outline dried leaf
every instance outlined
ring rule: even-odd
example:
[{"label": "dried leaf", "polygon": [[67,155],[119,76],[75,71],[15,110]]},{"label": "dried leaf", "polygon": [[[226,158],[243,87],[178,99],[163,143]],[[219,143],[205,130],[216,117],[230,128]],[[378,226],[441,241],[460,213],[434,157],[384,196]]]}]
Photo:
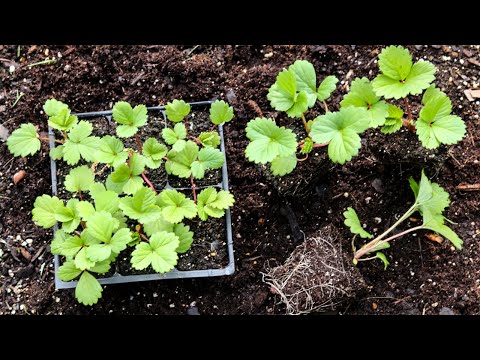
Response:
[{"label": "dried leaf", "polygon": [[28,261],[32,260],[31,259],[31,255],[28,250],[27,250],[23,247],[19,247],[21,255]]},{"label": "dried leaf", "polygon": [[432,241],[436,242],[440,244],[442,243],[444,239],[439,235],[432,233],[429,233],[425,234],[425,237]]},{"label": "dried leaf", "polygon": [[26,173],[24,170],[19,170],[13,177],[13,181],[15,185],[19,182],[25,177]]}]

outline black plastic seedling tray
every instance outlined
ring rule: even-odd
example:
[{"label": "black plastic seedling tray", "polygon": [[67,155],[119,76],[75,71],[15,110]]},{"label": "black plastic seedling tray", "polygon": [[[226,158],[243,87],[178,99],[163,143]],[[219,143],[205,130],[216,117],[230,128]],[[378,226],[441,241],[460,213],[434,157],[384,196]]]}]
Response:
[{"label": "black plastic seedling tray", "polygon": [[[152,274],[122,275],[116,272],[111,277],[96,277],[101,284],[111,284],[148,281],[157,280],[183,278],[190,278],[209,277],[229,275],[233,274],[235,269],[234,265],[233,246],[230,209],[227,209],[225,215],[227,238],[227,246],[229,262],[226,267],[218,269],[210,269],[182,271],[175,269],[167,273],[161,274],[156,273]],[[58,255],[54,255],[55,279],[55,285],[56,289],[74,288],[78,281],[72,281],[66,282],[59,279],[57,275],[58,269],[60,265],[60,259]],[[111,123],[112,111],[105,111],[78,113],[74,114],[80,119],[96,117],[105,117]],[[228,181],[227,164],[226,158],[222,168],[222,182],[213,186],[228,191]],[[55,160],[51,159],[52,194],[57,196],[57,185],[56,164]],[[165,122],[165,126],[167,126],[167,119],[164,106],[158,106],[156,107],[147,107],[149,113],[161,113]],[[190,102],[192,110],[206,107],[212,103],[212,101]],[[221,141],[220,148],[225,156],[225,147],[223,131],[223,126],[219,124],[218,129]],[[55,148],[53,129],[49,127],[50,148]],[[169,185],[167,176],[167,185],[163,188],[170,188],[178,190],[186,190],[183,188],[173,187]],[[54,236],[57,229],[57,225],[54,226]],[[197,187],[202,189],[202,186]]]}]

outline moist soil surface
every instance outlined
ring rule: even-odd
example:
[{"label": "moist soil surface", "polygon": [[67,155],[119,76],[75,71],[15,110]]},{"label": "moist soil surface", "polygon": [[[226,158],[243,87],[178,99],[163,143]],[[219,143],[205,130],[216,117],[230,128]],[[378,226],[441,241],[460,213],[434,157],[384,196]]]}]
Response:
[{"label": "moist soil surface", "polygon": [[[306,59],[314,63],[319,81],[331,73],[341,80],[327,105],[335,111],[353,78],[365,76],[371,79],[378,73],[376,59],[382,46],[271,46],[21,46],[19,58],[16,46],[0,46],[0,133],[11,131],[24,122],[33,122],[45,134],[48,126],[41,106],[50,96],[66,102],[74,112],[109,110],[117,100],[125,100],[133,104],[162,105],[176,98],[191,101],[224,99],[234,106],[236,117],[224,127],[230,187],[236,199],[232,217],[236,270],[231,277],[172,280],[105,286],[101,300],[94,306],[86,307],[77,303],[72,290],[55,290],[53,279],[53,256],[47,251],[53,232],[36,227],[31,220],[31,210],[36,197],[51,192],[50,161],[46,142],[36,155],[29,158],[13,158],[0,138],[0,250],[0,314],[188,314],[284,314],[285,308],[262,280],[262,273],[285,262],[298,243],[299,229],[308,237],[329,224],[339,228],[343,252],[351,252],[351,235],[343,224],[343,210],[352,205],[371,233],[381,233],[410,206],[413,196],[408,184],[409,176],[419,178],[421,169],[449,192],[452,202],[445,215],[455,223],[451,226],[464,241],[464,250],[455,252],[448,242],[432,242],[422,233],[397,239],[385,253],[392,262],[385,272],[381,261],[363,262],[357,267],[368,288],[339,307],[335,313],[348,314],[480,314],[480,192],[456,190],[458,184],[480,184],[480,142],[479,99],[468,100],[463,91],[479,87],[480,46],[408,46],[415,59],[424,58],[437,66],[436,84],[452,98],[453,113],[463,117],[468,131],[462,143],[427,152],[421,147],[416,135],[403,130],[393,135],[385,135],[372,129],[362,135],[362,148],[352,161],[342,166],[325,161],[325,148],[315,149],[313,157],[302,163],[293,174],[282,179],[272,179],[264,170],[245,159],[244,150],[248,143],[244,130],[247,122],[260,115],[248,102],[253,99],[266,117],[272,117],[281,125],[291,124],[292,120],[271,108],[266,95],[278,72],[298,59]],[[56,63],[31,67],[26,66],[45,59],[47,55],[57,57]],[[418,114],[421,97],[410,97],[414,115]],[[22,169],[27,174],[16,186],[13,182],[13,175]],[[307,118],[324,113],[319,106]],[[291,185],[300,185],[295,192]]]}]

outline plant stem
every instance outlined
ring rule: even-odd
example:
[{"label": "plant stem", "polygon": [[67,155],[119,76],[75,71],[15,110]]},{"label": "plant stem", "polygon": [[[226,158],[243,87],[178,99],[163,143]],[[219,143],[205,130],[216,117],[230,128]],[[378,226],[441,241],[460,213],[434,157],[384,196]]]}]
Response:
[{"label": "plant stem", "polygon": [[408,115],[409,120],[412,121],[413,121],[413,119],[410,108],[409,103],[407,98],[405,97],[404,99]]},{"label": "plant stem", "polygon": [[141,153],[143,149],[142,144],[138,137],[136,133],[134,135],[135,141],[137,144],[139,148],[139,150]]},{"label": "plant stem", "polygon": [[[55,143],[64,144],[64,141],[55,139],[53,140]],[[50,138],[39,138],[39,140],[44,141],[50,141]]]},{"label": "plant stem", "polygon": [[310,129],[306,120],[304,114],[302,114],[302,120],[307,133],[308,134],[310,133]]},{"label": "plant stem", "polygon": [[361,257],[379,245],[379,241],[383,239],[385,237],[394,229],[414,213],[417,209],[418,204],[414,203],[410,209],[396,222],[388,229],[382,234],[368,243],[366,244],[355,253],[354,258],[358,260]]},{"label": "plant stem", "polygon": [[18,89],[17,92],[17,96],[15,101],[12,106],[12,108],[14,108],[22,97],[25,95],[23,92],[18,93]]},{"label": "plant stem", "polygon": [[27,65],[28,68],[30,68],[34,66],[40,65],[44,65],[54,63],[58,60],[54,59],[50,59],[46,58],[48,59],[31,64]]},{"label": "plant stem", "polygon": [[154,192],[156,195],[157,193],[154,186],[153,185],[149,180],[145,174],[143,171],[141,175],[144,180]]},{"label": "plant stem", "polygon": [[186,135],[187,139],[189,137],[188,126],[188,116],[185,116],[184,121],[184,123],[186,131]]},{"label": "plant stem", "polygon": [[109,164],[105,164],[104,167],[97,172],[96,171],[95,175],[99,175],[103,174],[104,171],[110,166]]},{"label": "plant stem", "polygon": [[324,99],[323,104],[325,108],[325,112],[329,112],[329,110],[326,102]]},{"label": "plant stem", "polygon": [[196,189],[193,176],[192,174],[190,178],[192,190],[194,199],[194,202],[196,205],[197,201]]},{"label": "plant stem", "polygon": [[67,135],[66,131],[61,131],[65,141],[67,140]]},{"label": "plant stem", "polygon": [[78,191],[78,193],[80,200],[84,201],[83,200],[82,192],[80,191]]}]

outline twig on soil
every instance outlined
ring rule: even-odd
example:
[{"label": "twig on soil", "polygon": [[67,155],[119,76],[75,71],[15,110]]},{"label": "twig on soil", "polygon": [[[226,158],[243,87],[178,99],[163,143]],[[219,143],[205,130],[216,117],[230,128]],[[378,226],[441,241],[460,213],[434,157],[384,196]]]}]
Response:
[{"label": "twig on soil", "polygon": [[46,65],[54,63],[58,60],[54,59],[50,59],[46,58],[48,59],[31,64],[27,65],[27,66],[29,69],[35,66],[42,65]]},{"label": "twig on soil", "polygon": [[19,101],[25,94],[22,92],[19,93],[17,89],[17,95],[16,99],[13,104],[12,107],[13,109],[16,106]]},{"label": "twig on soil", "polygon": [[31,263],[35,261],[38,257],[40,257],[43,252],[46,248],[46,245],[43,245],[31,259],[30,261]]},{"label": "twig on soil", "polygon": [[253,100],[251,100],[247,101],[247,103],[258,116],[262,118],[264,117],[263,114],[263,113],[257,103]]},{"label": "twig on soil", "polygon": [[457,186],[456,187],[457,190],[470,191],[480,191],[480,183],[476,184],[461,184]]},{"label": "twig on soil", "polygon": [[190,178],[192,190],[194,198],[194,202],[196,205],[197,201],[196,189],[193,176],[192,174]]},{"label": "twig on soil", "polygon": [[187,56],[189,56],[201,45],[195,45],[192,49],[187,52]]}]

